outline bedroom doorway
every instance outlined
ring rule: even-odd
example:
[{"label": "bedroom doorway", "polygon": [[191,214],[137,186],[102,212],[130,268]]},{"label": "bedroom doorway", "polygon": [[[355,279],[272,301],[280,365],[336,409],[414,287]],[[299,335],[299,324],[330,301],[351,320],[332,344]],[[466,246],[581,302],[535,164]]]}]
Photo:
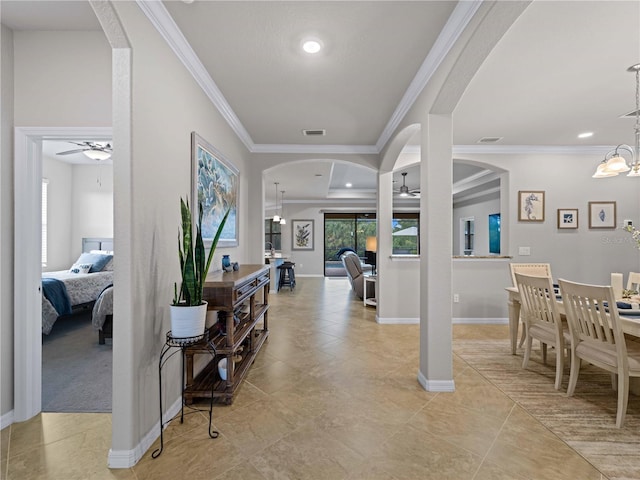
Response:
[{"label": "bedroom doorway", "polygon": [[[100,341],[96,327],[104,317],[93,313],[93,305],[107,286],[113,284],[113,165],[111,140],[73,140],[43,140],[42,239],[42,276],[47,278],[43,310],[42,361],[42,411],[50,413],[110,413],[112,402],[112,340]],[[50,288],[61,283],[68,294],[49,303]],[[90,262],[88,274],[72,266]],[[104,268],[98,273],[98,262],[104,259]],[[63,313],[68,298],[70,307]],[[112,299],[109,293],[101,299]],[[106,308],[106,301],[101,301]]]},{"label": "bedroom doorway", "polygon": [[103,127],[52,128],[26,127],[15,127],[15,205],[14,209],[15,221],[15,237],[14,256],[16,265],[20,264],[23,268],[15,269],[14,280],[14,399],[14,417],[16,421],[27,420],[42,410],[42,326],[41,275],[42,269],[41,256],[32,253],[41,251],[42,243],[41,231],[42,203],[43,142],[47,140],[69,141],[73,139],[109,141],[112,137],[112,129]]}]

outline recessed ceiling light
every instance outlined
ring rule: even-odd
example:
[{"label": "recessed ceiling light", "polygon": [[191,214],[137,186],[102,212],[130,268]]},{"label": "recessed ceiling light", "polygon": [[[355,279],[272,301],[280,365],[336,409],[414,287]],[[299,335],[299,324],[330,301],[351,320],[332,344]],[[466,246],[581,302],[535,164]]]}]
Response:
[{"label": "recessed ceiling light", "polygon": [[351,188],[352,187],[352,183],[348,182],[350,183],[346,183],[345,185],[347,188]]},{"label": "recessed ceiling light", "polygon": [[315,54],[319,52],[322,48],[322,45],[320,41],[315,39],[308,39],[303,41],[302,47],[304,51],[311,54]]},{"label": "recessed ceiling light", "polygon": [[588,138],[592,136],[593,136],[593,132],[585,132],[578,135],[578,138],[582,139],[584,138]]}]

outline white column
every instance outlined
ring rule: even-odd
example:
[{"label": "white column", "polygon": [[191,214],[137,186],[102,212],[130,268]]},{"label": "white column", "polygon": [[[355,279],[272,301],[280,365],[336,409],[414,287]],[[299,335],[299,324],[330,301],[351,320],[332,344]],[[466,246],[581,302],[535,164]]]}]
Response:
[{"label": "white column", "polygon": [[377,241],[376,268],[378,278],[376,284],[377,312],[377,319],[383,319],[397,316],[394,307],[395,303],[394,298],[397,294],[397,285],[391,275],[391,263],[390,256],[392,252],[392,244],[393,194],[393,172],[378,174],[377,220]]},{"label": "white column", "polygon": [[452,356],[452,307],[451,303],[452,279],[452,125],[451,115],[428,115],[421,128],[421,155],[420,184],[421,188],[420,211],[420,250],[421,254],[420,271],[420,360],[418,381],[427,391],[454,391]]}]

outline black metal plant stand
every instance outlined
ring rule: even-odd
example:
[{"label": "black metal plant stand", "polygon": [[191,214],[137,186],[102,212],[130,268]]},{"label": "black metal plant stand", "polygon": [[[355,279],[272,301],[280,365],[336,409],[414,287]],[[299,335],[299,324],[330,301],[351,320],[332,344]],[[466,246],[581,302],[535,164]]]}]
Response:
[{"label": "black metal plant stand", "polygon": [[[206,348],[215,359],[216,351],[213,341],[209,337],[209,331],[205,330],[203,334],[198,336],[183,338],[173,337],[171,331],[167,332],[166,336],[166,340],[161,352],[158,365],[159,379],[159,396],[160,418],[160,447],[152,453],[152,458],[157,458],[162,452],[164,447],[163,434],[165,423],[163,423],[162,380],[162,369],[165,363],[178,352],[182,352],[182,402],[180,416],[180,423],[184,423],[184,409],[185,405],[184,398],[185,376],[185,352],[188,347],[204,344]],[[209,422],[208,433],[211,439],[216,439],[220,433],[212,429],[213,391],[213,381],[212,383],[212,393],[209,408]],[[192,409],[195,411],[204,411],[206,410]],[[174,417],[166,422],[167,423],[176,417]]]}]

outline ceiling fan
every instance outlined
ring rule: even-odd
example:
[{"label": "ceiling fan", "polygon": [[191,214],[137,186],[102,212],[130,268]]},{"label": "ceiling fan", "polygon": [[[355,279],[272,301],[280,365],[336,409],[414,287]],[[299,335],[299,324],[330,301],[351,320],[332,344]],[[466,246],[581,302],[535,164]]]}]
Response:
[{"label": "ceiling fan", "polygon": [[405,184],[407,172],[403,172],[402,174],[403,178],[403,183],[401,187],[400,185],[400,189],[395,191],[400,197],[412,197],[419,196],[420,194],[420,189],[411,189],[411,190]]},{"label": "ceiling fan", "polygon": [[105,160],[111,157],[112,147],[110,143],[104,143],[106,144],[91,142],[92,141],[76,142],[70,141],[68,142],[81,147],[79,148],[61,152],[57,152],[57,155],[66,155],[78,153],[82,153],[93,160]]}]

